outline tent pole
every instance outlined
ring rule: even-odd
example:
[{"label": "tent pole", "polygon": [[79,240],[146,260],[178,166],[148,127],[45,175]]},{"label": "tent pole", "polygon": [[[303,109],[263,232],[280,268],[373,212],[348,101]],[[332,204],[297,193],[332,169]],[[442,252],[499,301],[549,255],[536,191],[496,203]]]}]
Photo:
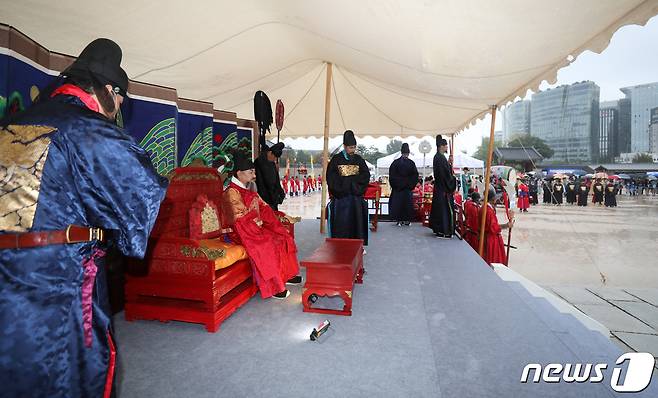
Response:
[{"label": "tent pole", "polygon": [[324,125],[324,129],[323,136],[324,140],[322,164],[323,165],[322,176],[321,209],[320,233],[324,235],[326,228],[326,216],[327,194],[327,180],[326,178],[328,162],[329,162],[328,155],[330,116],[332,73],[332,63],[326,62],[327,67],[326,72],[325,106]]},{"label": "tent pole", "polygon": [[488,194],[490,185],[491,169],[492,158],[494,142],[494,136],[496,112],[497,106],[492,104],[491,111],[492,116],[488,152],[485,173],[485,177],[484,182],[485,186],[483,196],[484,194],[482,209],[483,209],[481,218],[479,236],[479,247],[478,254],[482,257],[484,252],[485,226],[487,212],[488,198]]}]

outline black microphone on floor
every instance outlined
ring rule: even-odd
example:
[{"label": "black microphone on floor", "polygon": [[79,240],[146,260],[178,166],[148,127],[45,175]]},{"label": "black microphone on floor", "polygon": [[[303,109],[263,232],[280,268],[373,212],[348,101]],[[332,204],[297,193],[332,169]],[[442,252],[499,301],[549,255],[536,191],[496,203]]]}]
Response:
[{"label": "black microphone on floor", "polygon": [[310,335],[310,340],[312,341],[316,341],[323,334],[328,330],[331,324],[328,320],[324,320],[317,328],[314,328]]}]

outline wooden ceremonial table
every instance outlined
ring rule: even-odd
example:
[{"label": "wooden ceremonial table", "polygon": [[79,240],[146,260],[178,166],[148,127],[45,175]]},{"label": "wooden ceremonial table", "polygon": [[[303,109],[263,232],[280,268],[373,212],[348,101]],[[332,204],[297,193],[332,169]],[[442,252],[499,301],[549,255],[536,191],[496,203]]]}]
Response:
[{"label": "wooden ceremonial table", "polygon": [[376,233],[378,226],[378,220],[380,213],[380,201],[382,189],[380,183],[370,183],[367,188],[364,194],[364,200],[373,200],[374,203],[375,213],[370,221],[371,225],[370,230]]},{"label": "wooden ceremonial table", "polygon": [[[306,268],[306,280],[303,290],[302,300],[304,312],[311,312],[350,316],[352,312],[352,300],[354,283],[363,283],[364,270],[363,265],[363,241],[359,239],[343,239],[327,238],[324,243],[307,258],[301,261],[301,266]],[[340,296],[344,302],[343,310],[339,310],[319,308],[313,308],[312,304],[321,296]]]}]

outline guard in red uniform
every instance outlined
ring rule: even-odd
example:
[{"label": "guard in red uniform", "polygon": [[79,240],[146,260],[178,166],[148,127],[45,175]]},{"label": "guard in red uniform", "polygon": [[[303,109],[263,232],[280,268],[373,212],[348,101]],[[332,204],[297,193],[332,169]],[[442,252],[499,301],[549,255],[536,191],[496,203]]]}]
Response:
[{"label": "guard in red uniform", "polygon": [[518,185],[517,192],[518,198],[517,202],[517,206],[521,212],[527,212],[529,207],[529,187],[525,184],[525,180],[521,180],[520,184]]},{"label": "guard in red uniform", "polygon": [[474,250],[478,251],[479,235],[479,225],[480,197],[479,193],[473,191],[473,189],[469,189],[470,195],[464,204],[464,210],[466,230],[464,238],[467,242]]},{"label": "guard in red uniform", "polygon": [[234,231],[231,235],[231,239],[244,246],[252,262],[255,280],[263,298],[273,297],[280,299],[284,299],[290,295],[285,286],[286,283],[297,284],[302,283],[299,275],[299,267],[296,255],[297,249],[293,238],[283,226],[270,206],[265,203],[256,192],[246,187],[256,179],[253,161],[237,156],[235,160],[236,172],[223,196],[224,205],[223,209],[226,222],[230,225],[234,225]]},{"label": "guard in red uniform", "polygon": [[299,196],[299,194],[301,190],[299,178],[299,176],[296,176],[294,181],[295,191],[295,196]]},{"label": "guard in red uniform", "polygon": [[[482,208],[479,212],[486,211],[485,227],[484,231],[485,235],[483,258],[488,264],[497,263],[506,264],[507,261],[505,245],[501,233],[502,229],[508,228],[513,225],[514,221],[512,212],[512,219],[509,223],[499,224],[496,214],[495,208],[492,204],[495,200],[496,195],[494,191],[489,191],[488,196],[488,204],[486,208]],[[480,212],[480,217],[483,215]]]}]

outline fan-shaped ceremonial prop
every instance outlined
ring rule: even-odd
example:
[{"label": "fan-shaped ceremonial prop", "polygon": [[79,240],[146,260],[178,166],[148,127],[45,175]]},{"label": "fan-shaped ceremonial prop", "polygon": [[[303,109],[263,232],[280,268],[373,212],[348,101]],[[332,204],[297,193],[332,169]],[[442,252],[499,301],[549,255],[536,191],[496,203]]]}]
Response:
[{"label": "fan-shaped ceremonial prop", "polygon": [[280,98],[278,99],[276,103],[275,110],[275,123],[277,130],[277,142],[279,142],[280,132],[283,126],[284,120],[284,105]]}]

